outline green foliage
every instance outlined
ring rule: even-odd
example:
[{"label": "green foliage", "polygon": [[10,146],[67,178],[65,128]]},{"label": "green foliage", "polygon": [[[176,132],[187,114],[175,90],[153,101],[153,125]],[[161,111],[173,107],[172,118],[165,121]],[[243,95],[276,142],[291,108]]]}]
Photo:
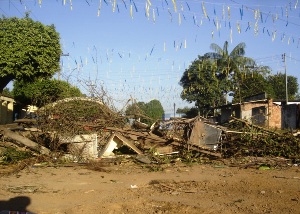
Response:
[{"label": "green foliage", "polygon": [[[228,43],[226,40],[223,49],[215,44],[211,44],[211,48],[215,52],[207,53],[203,56],[199,56],[184,73],[180,81],[180,85],[184,88],[181,94],[181,98],[189,102],[195,102],[195,106],[198,107],[199,111],[202,116],[206,116],[210,113],[212,113],[213,107],[225,104],[227,103],[227,94],[233,94],[233,102],[243,102],[244,98],[260,93],[265,92],[267,93],[269,98],[285,100],[285,74],[270,75],[271,71],[269,67],[265,66],[257,66],[254,60],[245,56],[245,44],[243,43],[238,44],[229,54],[228,49]],[[292,76],[288,76],[288,92],[289,100],[293,100],[299,97],[298,94],[298,87],[297,78]],[[226,100],[224,97],[226,94]]]},{"label": "green foliage", "polygon": [[194,107],[193,106],[190,110],[185,113],[185,117],[188,118],[193,118],[197,116],[198,116],[199,112],[198,108]]},{"label": "green foliage", "polygon": [[60,38],[53,25],[49,26],[46,26],[39,22],[34,21],[27,16],[21,19],[15,17],[11,18],[5,18],[7,17],[0,18],[0,24],[1,28],[0,33],[0,93],[6,85],[12,80],[20,80],[25,81],[32,80],[37,77],[52,77],[55,72],[59,71],[60,67],[59,64],[60,56],[62,52],[60,44]]},{"label": "green foliage", "polygon": [[70,97],[77,97],[82,96],[81,92],[77,87],[73,86],[68,83],[64,81],[53,79],[38,79],[33,82],[15,81],[13,90],[14,98],[23,104],[28,105],[32,104],[40,107],[52,102],[62,99]]},{"label": "green foliage", "polygon": [[[274,97],[272,98],[279,100],[285,100],[286,98],[286,83],[285,74],[281,73],[279,73],[275,75],[270,75],[267,79],[274,91]],[[289,100],[293,100],[296,99],[299,87],[297,80],[297,78],[293,76],[287,76],[288,97]]]},{"label": "green foliage", "polygon": [[190,109],[190,108],[186,106],[187,107],[182,108],[178,108],[176,111],[177,114],[186,114],[186,111],[187,113]]},{"label": "green foliage", "polygon": [[13,97],[13,95],[12,91],[9,90],[9,88],[4,88],[1,94],[3,96],[9,97]]},{"label": "green foliage", "polygon": [[200,163],[202,162],[200,153],[190,150],[184,149],[181,152],[181,161],[186,164],[188,165],[197,164],[195,163]]},{"label": "green foliage", "polygon": [[271,72],[269,67],[266,67],[262,66],[264,67],[248,68],[244,68],[239,74],[235,76],[235,84],[236,86],[233,91],[234,95],[233,103],[242,102],[245,97],[247,97],[264,92],[266,92],[267,93],[269,97],[273,97],[274,93],[273,89],[267,80],[268,74]]},{"label": "green foliage", "polygon": [[255,67],[255,61],[252,59],[244,56],[246,47],[245,43],[239,43],[229,54],[228,49],[228,43],[226,40],[223,47],[223,49],[213,42],[210,47],[214,52],[210,53],[206,53],[204,56],[215,60],[217,69],[217,73],[218,79],[223,80],[219,86],[222,91],[226,96],[226,104],[227,102],[227,96],[228,92],[233,91],[238,87],[236,79],[238,78],[237,76],[241,75],[242,70],[246,70],[243,68],[251,67]]},{"label": "green foliage", "polygon": [[10,147],[8,148],[0,154],[0,156],[2,160],[2,164],[11,164],[16,163],[21,160],[27,159],[31,157],[32,157],[32,153],[27,151],[21,151],[16,149],[12,147]]},{"label": "green foliage", "polygon": [[150,102],[145,105],[145,112],[147,116],[155,120],[163,119],[162,118],[163,113],[164,115],[164,110],[160,102],[161,101],[155,100],[151,100]]},{"label": "green foliage", "polygon": [[181,94],[181,98],[189,102],[195,102],[195,104],[199,109],[199,111],[202,116],[206,116],[209,114],[213,114],[213,108],[220,105],[227,104],[227,94],[231,91],[233,91],[240,86],[240,82],[238,76],[241,75],[241,68],[251,66],[255,64],[251,58],[244,57],[245,53],[245,44],[243,43],[238,44],[229,54],[228,49],[228,43],[226,40],[223,49],[216,44],[212,43],[210,47],[214,52],[207,53],[202,57],[199,56],[184,73],[180,81],[180,85],[184,88]]},{"label": "green foliage", "polygon": [[222,100],[222,91],[220,85],[223,82],[217,77],[216,73],[217,69],[216,64],[212,61],[202,57],[200,57],[194,61],[184,73],[180,81],[180,85],[184,88],[181,94],[181,98],[189,102],[195,102],[195,104],[199,109],[202,115],[206,115],[211,112],[211,108],[220,104]]},{"label": "green foliage", "polygon": [[137,102],[139,103],[134,103],[130,105],[128,105],[125,111],[125,114],[128,116],[135,118],[135,119],[139,117],[144,114],[146,113],[144,113],[145,107],[144,108],[145,104],[144,102],[143,102]]},{"label": "green foliage", "polygon": [[141,102],[135,103],[132,104],[127,107],[125,113],[126,115],[137,119],[137,118],[141,118],[141,122],[145,123],[149,125],[153,123],[153,122],[157,120],[162,119],[162,115],[164,114],[164,110],[160,102],[160,101],[153,99],[155,100],[152,100],[148,103]]}]

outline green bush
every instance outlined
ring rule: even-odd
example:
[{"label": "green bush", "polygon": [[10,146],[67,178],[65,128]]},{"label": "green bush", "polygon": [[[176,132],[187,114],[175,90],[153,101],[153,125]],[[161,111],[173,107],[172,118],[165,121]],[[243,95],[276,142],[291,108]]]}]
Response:
[{"label": "green bush", "polygon": [[15,149],[17,148],[10,147],[8,148],[0,154],[0,156],[2,160],[0,163],[3,164],[12,164],[16,163],[21,160],[27,159],[31,157],[32,157],[32,153],[28,151],[22,151]]}]

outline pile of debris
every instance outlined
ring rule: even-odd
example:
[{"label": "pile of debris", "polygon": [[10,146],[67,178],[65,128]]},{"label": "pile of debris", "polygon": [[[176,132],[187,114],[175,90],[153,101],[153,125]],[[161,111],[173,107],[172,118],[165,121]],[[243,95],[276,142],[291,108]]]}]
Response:
[{"label": "pile of debris", "polygon": [[300,156],[300,142],[297,133],[295,134],[290,131],[277,130],[273,130],[269,129],[249,123],[248,121],[235,118],[233,118],[227,123],[222,125],[227,128],[227,130],[223,129],[224,134],[224,138],[220,152],[222,152],[223,157],[228,157],[240,155],[241,156],[251,156],[262,157],[266,156],[275,157],[282,157],[295,160],[299,160]]},{"label": "pile of debris", "polygon": [[298,138],[291,134],[283,133],[252,125],[246,121],[234,118],[226,124],[219,125],[199,116],[191,119],[181,118],[174,118],[168,121],[156,121],[151,127],[136,120],[130,122],[129,118],[113,111],[101,102],[85,98],[76,99],[72,98],[52,104],[43,108],[38,111],[35,119],[28,119],[16,120],[14,125],[0,127],[0,134],[6,139],[10,139],[14,142],[36,152],[48,155],[55,153],[76,161],[89,160],[102,160],[113,159],[119,156],[129,155],[144,163],[152,163],[158,156],[167,155],[181,155],[187,151],[191,153],[204,155],[208,157],[219,158],[242,156],[278,156],[296,160],[300,158],[299,152],[300,144]]}]

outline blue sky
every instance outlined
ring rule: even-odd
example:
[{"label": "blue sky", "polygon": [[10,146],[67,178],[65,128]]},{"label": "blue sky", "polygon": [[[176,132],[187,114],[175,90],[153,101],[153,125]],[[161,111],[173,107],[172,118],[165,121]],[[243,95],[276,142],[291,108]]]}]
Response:
[{"label": "blue sky", "polygon": [[116,107],[121,108],[131,97],[139,101],[148,102],[153,99],[159,99],[167,113],[173,113],[174,103],[178,109],[191,105],[181,100],[180,95],[182,88],[178,83],[184,71],[197,57],[211,51],[209,47],[211,43],[215,43],[222,47],[225,41],[229,41],[229,52],[240,42],[246,42],[246,56],[255,59],[258,65],[271,66],[273,73],[284,72],[284,65],[281,54],[286,53],[287,73],[300,79],[299,71],[300,59],[300,3],[296,0],[272,0],[258,1],[250,0],[246,1],[238,0],[210,0],[204,1],[192,0],[188,1],[170,0],[0,0],[0,14],[9,17],[15,16],[23,18],[26,11],[31,11],[31,18],[46,25],[54,24],[60,35],[63,52],[70,55],[61,57],[61,78],[80,88],[85,94],[90,94],[92,90],[99,91],[102,86],[114,101]]}]

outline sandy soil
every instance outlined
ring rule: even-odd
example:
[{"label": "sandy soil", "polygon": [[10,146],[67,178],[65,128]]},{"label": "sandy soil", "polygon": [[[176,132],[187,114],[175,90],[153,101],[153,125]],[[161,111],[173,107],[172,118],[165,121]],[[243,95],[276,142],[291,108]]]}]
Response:
[{"label": "sandy soil", "polygon": [[11,175],[0,176],[0,210],[16,210],[42,214],[67,213],[170,213],[220,213],[224,214],[239,213],[268,213],[277,214],[300,213],[300,166],[292,166],[267,170],[260,170],[256,167],[244,168],[212,164],[187,166],[182,164],[175,164],[164,166],[163,171],[154,171],[162,169],[160,168],[150,170],[144,166],[131,163],[115,165],[103,167],[93,167],[99,171],[88,169],[84,166],[75,165],[60,167],[33,166]]}]

